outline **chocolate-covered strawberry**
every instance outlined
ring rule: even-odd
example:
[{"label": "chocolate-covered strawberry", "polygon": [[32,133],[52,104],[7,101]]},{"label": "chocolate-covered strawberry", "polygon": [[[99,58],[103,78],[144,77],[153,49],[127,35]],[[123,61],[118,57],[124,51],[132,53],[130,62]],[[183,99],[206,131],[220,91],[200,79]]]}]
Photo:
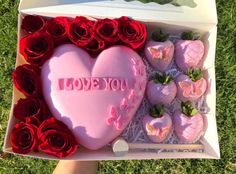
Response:
[{"label": "chocolate-covered strawberry", "polygon": [[199,36],[198,36],[192,32],[183,32],[181,38],[183,39],[178,41],[175,44],[175,54],[174,52],[175,61],[178,67],[185,72],[186,72],[190,69],[194,69],[199,68],[201,67],[201,63],[204,55],[204,50],[205,50],[203,42],[200,39],[199,41]]},{"label": "chocolate-covered strawberry", "polygon": [[204,121],[203,116],[199,113],[197,109],[192,106],[191,102],[182,102],[181,105],[181,110],[176,110],[174,113],[173,118],[174,130],[176,135],[180,141],[187,143],[192,143],[196,141],[201,135],[203,131],[204,127]]},{"label": "chocolate-covered strawberry", "polygon": [[161,75],[161,74],[156,73],[153,80],[149,81],[147,85],[146,94],[149,101],[152,105],[159,104],[168,105],[173,101],[175,97],[177,92],[177,88],[175,83],[172,79],[170,75],[166,75],[165,73]]},{"label": "chocolate-covered strawberry", "polygon": [[161,30],[157,30],[159,31],[153,33],[152,36],[152,40],[151,40],[146,43],[145,50],[145,54],[147,58],[147,59],[156,71],[157,70],[163,72],[168,69],[172,61],[174,52],[174,47],[173,43],[169,40],[168,39],[168,35],[163,33]]},{"label": "chocolate-covered strawberry", "polygon": [[189,70],[187,74],[182,74],[177,77],[175,81],[177,86],[177,97],[182,101],[192,101],[196,100],[202,96],[205,92],[207,88],[207,81],[203,78],[203,74],[201,70],[200,69],[198,70]]},{"label": "chocolate-covered strawberry", "polygon": [[159,105],[155,105],[154,107],[150,108],[149,114],[145,115],[143,118],[142,122],[144,130],[147,134],[147,135],[152,142],[160,143],[167,139],[172,132],[173,128],[172,127],[172,121],[170,115],[166,112],[164,110],[163,106]]}]

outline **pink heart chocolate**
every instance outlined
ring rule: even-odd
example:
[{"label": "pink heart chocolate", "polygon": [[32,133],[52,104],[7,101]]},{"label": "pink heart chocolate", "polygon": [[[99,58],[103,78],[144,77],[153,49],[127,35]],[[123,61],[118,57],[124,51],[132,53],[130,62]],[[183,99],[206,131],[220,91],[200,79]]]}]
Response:
[{"label": "pink heart chocolate", "polygon": [[90,149],[99,149],[110,142],[119,135],[132,119],[142,100],[147,82],[145,66],[140,57],[136,52],[129,48],[124,46],[115,46],[105,50],[95,59],[91,58],[88,53],[82,49],[70,44],[66,44],[57,48],[54,52],[53,56],[43,65],[41,73],[43,93],[46,101],[51,111],[55,117],[65,123],[73,132],[80,144]]},{"label": "pink heart chocolate", "polygon": [[182,113],[181,111],[177,110],[174,114],[173,120],[175,132],[178,138],[183,142],[190,143],[194,143],[192,142],[197,141],[198,138],[200,138],[202,131],[203,133],[204,125],[204,121],[202,115],[199,113],[196,114],[196,115],[189,117]]}]

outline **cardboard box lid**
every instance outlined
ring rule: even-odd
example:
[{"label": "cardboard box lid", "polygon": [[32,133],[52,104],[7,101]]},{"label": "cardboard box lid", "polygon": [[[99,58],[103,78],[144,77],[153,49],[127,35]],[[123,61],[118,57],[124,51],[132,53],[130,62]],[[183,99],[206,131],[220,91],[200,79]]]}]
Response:
[{"label": "cardboard box lid", "polygon": [[[62,15],[67,16],[74,16],[79,15],[90,16],[107,17],[111,17],[129,16],[142,21],[156,21],[170,23],[176,22],[176,24],[183,23],[197,23],[214,26],[217,24],[217,17],[215,0],[174,0],[175,2],[184,5],[182,6],[175,6],[171,4],[160,5],[154,2],[146,3],[134,0],[135,1],[129,0],[20,0],[19,11],[23,13],[56,16]],[[193,7],[186,6],[188,4]]]}]

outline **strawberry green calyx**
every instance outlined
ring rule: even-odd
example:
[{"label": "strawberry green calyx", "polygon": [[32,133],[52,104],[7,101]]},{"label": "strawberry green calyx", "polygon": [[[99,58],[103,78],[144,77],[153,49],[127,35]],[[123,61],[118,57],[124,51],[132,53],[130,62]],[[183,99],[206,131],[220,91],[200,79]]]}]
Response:
[{"label": "strawberry green calyx", "polygon": [[172,80],[172,77],[169,75],[168,75],[165,73],[162,74],[156,73],[154,77],[154,83],[159,83],[165,85],[169,84]]},{"label": "strawberry green calyx", "polygon": [[187,31],[189,32],[183,32],[181,35],[181,39],[184,40],[198,40],[200,37],[200,35],[191,31]]},{"label": "strawberry green calyx", "polygon": [[168,39],[169,35],[170,34],[164,34],[161,29],[158,29],[158,30],[152,33],[152,40],[156,41],[157,42],[164,42]]},{"label": "strawberry green calyx", "polygon": [[195,82],[202,78],[203,76],[202,70],[200,69],[192,70],[194,69],[189,69],[187,73],[187,74],[191,80]]},{"label": "strawberry green calyx", "polygon": [[181,105],[181,109],[182,113],[183,113],[189,117],[196,115],[198,112],[198,110],[191,105],[193,104],[189,101],[185,102],[182,102]]},{"label": "strawberry green calyx", "polygon": [[154,118],[158,118],[162,117],[164,113],[164,109],[163,105],[154,105],[151,109],[150,107],[149,114],[149,115],[153,117]]}]

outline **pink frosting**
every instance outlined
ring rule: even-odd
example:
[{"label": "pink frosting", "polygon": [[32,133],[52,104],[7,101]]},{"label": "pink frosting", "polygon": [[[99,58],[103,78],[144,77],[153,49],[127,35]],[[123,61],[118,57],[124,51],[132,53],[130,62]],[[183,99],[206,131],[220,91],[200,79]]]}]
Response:
[{"label": "pink frosting", "polygon": [[197,141],[198,138],[200,138],[200,136],[203,131],[204,125],[204,121],[202,115],[199,113],[191,117],[188,117],[180,111],[179,110],[174,112],[173,121],[175,133],[179,139],[180,140],[183,142],[190,143]]},{"label": "pink frosting", "polygon": [[165,85],[158,83],[156,83],[152,80],[148,82],[146,92],[147,97],[149,101],[152,105],[158,104],[162,104],[167,105],[171,103],[174,99],[176,95],[177,91],[177,89],[175,84],[172,80],[169,84]]},{"label": "pink frosting", "polygon": [[173,128],[172,127],[172,121],[170,115],[166,113],[164,113],[162,117],[158,118],[154,118],[149,115],[145,115],[142,121],[143,127],[148,136],[151,141],[158,143],[162,142],[168,138],[171,133]]},{"label": "pink frosting", "polygon": [[182,101],[192,101],[196,100],[202,96],[205,92],[207,88],[207,81],[203,78],[199,79],[198,81],[194,82],[186,75],[182,75],[184,74],[180,75],[176,78],[177,92],[177,97]]},{"label": "pink frosting", "polygon": [[[43,93],[46,101],[51,111],[55,117],[65,123],[73,132],[80,144],[90,149],[99,149],[110,142],[119,135],[132,119],[142,100],[144,93],[147,80],[145,70],[142,74],[136,75],[133,67],[134,65],[132,59],[139,61],[139,66],[145,67],[140,56],[136,52],[129,48],[124,46],[117,46],[111,47],[105,50],[95,59],[91,58],[87,52],[71,44],[67,44],[56,48],[53,55],[42,67],[41,73]],[[142,79],[144,88],[135,88],[136,78]],[[67,82],[61,82],[61,86],[57,83],[63,79]],[[66,85],[69,89],[63,89]]]},{"label": "pink frosting", "polygon": [[173,58],[174,50],[174,46],[172,42],[168,40],[164,42],[162,42],[148,41],[145,47],[145,54],[147,58],[147,59],[153,67],[154,68],[159,71],[163,72],[168,69],[171,62]]},{"label": "pink frosting", "polygon": [[180,40],[175,43],[175,59],[176,63],[180,69],[181,69],[185,72],[187,72],[190,68],[194,69],[199,68],[201,67],[200,62],[201,62],[204,55],[204,45],[202,41],[198,40],[193,41],[191,40]]}]

